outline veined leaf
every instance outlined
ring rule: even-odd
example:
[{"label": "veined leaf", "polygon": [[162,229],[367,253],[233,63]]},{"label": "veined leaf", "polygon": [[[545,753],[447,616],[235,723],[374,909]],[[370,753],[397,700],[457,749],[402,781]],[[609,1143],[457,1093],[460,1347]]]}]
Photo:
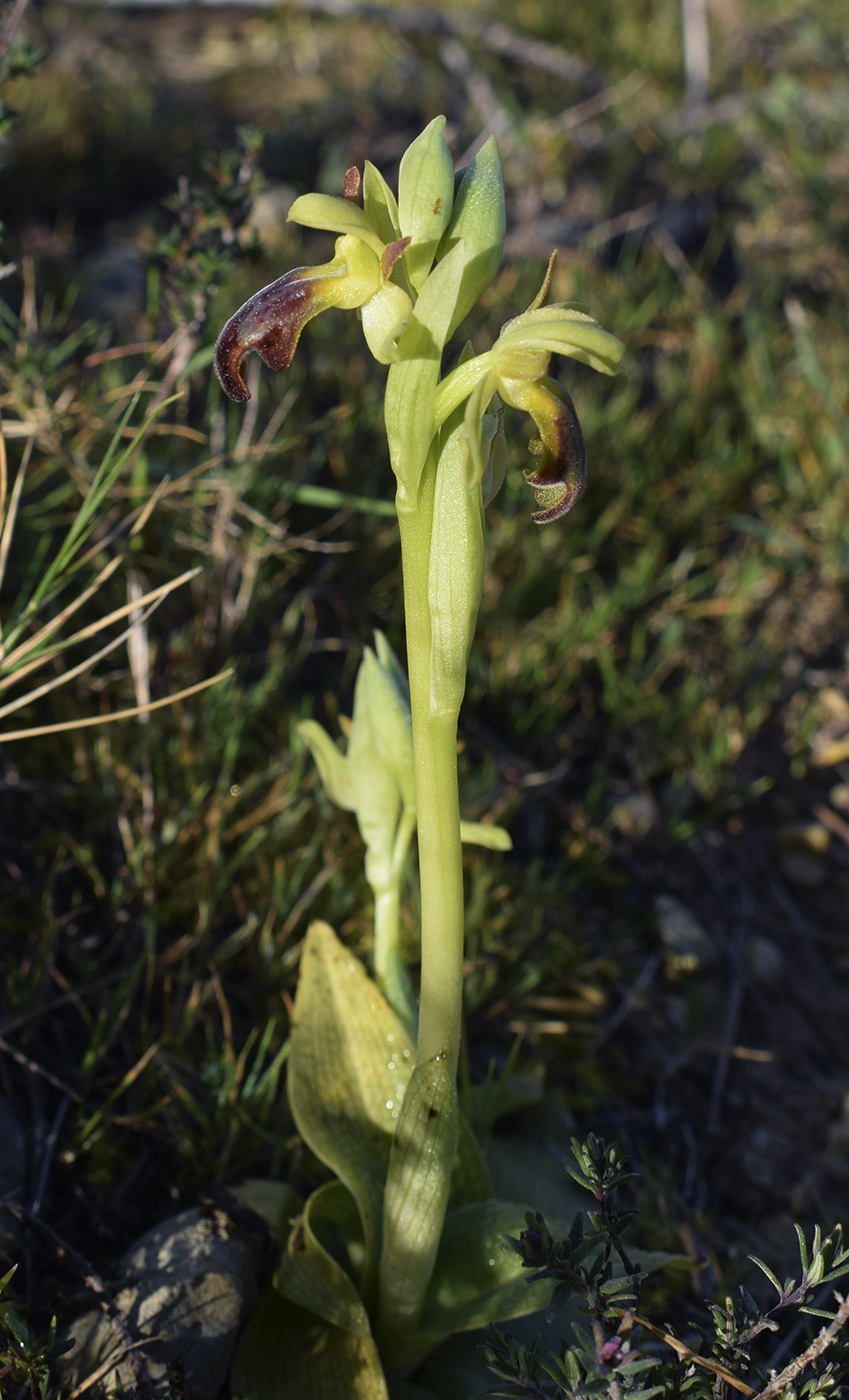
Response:
[{"label": "veined leaf", "polygon": [[308,1198],[302,1215],[292,1228],[273,1279],[274,1286],[281,1295],[322,1319],[358,1337],[370,1337],[369,1320],[352,1278],[322,1244],[315,1233],[321,1225],[330,1223],[340,1226],[344,1237],[352,1237],[362,1244],[362,1229],[356,1205],[350,1193],[341,1182],[330,1182],[317,1190]]},{"label": "veined leaf", "polygon": [[[528,1271],[523,1269],[519,1256],[501,1247],[500,1242],[504,1235],[518,1235],[525,1226],[525,1205],[491,1200],[460,1207],[447,1214],[439,1251],[421,1316],[419,1330],[422,1352],[450,1334],[525,1315],[549,1306],[553,1286],[552,1281],[530,1282]],[[548,1222],[553,1233],[568,1234],[568,1227],[561,1222]]]},{"label": "veined leaf", "polygon": [[384,1184],[392,1141],[414,1061],[414,1050],[401,1023],[359,961],[343,946],[328,925],[317,921],[310,926],[302,955],[300,979],[295,1004],[288,1075],[289,1100],[298,1130],[312,1151],[335,1172],[354,1197],[362,1220],[366,1254],[362,1292],[367,1307],[373,1294],[379,1253]]},{"label": "veined leaf", "polygon": [[358,1336],[320,1320],[267,1286],[240,1337],[232,1363],[230,1384],[234,1400],[321,1400],[390,1400],[377,1351],[371,1336]]}]

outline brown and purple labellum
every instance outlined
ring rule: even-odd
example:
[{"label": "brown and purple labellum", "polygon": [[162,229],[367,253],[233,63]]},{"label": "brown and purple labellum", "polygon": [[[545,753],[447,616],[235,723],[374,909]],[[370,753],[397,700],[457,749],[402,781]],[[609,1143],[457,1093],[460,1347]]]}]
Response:
[{"label": "brown and purple labellum", "polygon": [[225,393],[233,400],[243,402],[251,397],[241,372],[241,363],[248,352],[255,351],[270,368],[283,371],[290,366],[303,325],[329,303],[326,294],[321,294],[328,279],[308,276],[314,269],[296,268],[255,294],[227,322],[216,343],[213,365]]},{"label": "brown and purple labellum", "polygon": [[546,375],[534,380],[502,380],[498,388],[506,402],[529,413],[536,424],[538,435],[531,448],[541,454],[539,464],[525,471],[525,478],[535,491],[540,510],[532,514],[532,519],[539,524],[549,523],[567,513],[583,493],[586,481],[586,450],[578,417],[571,397],[555,380]]}]

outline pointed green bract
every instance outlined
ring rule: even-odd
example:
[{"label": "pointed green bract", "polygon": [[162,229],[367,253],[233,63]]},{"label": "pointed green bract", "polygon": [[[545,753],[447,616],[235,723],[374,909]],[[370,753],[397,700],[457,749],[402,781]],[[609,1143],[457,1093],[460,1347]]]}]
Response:
[{"label": "pointed green bract", "polygon": [[462,238],[465,243],[465,261],[461,289],[450,326],[450,336],[491,283],[501,262],[506,228],[506,214],[501,166],[494,137],[490,137],[469,166],[464,170],[454,201],[452,216],[437,254],[441,258]]},{"label": "pointed green bract", "polygon": [[482,504],[480,490],[468,490],[463,449],[465,427],[461,423],[449,436],[439,456],[433,512],[433,527],[428,576],[428,599],[431,618],[430,715],[457,715],[465,688],[467,663],[473,637],[482,590],[484,553]]},{"label": "pointed green bract", "polygon": [[415,291],[420,291],[430,271],[437,248],[451,217],[454,191],[453,163],[444,136],[445,118],[441,116],[433,119],[402,156],[399,173],[398,213],[401,234],[411,240],[402,258]]},{"label": "pointed green bract", "polygon": [[301,958],[301,971],[295,1003],[288,1072],[289,1101],[298,1130],[311,1150],[339,1177],[356,1201],[362,1221],[366,1255],[362,1293],[366,1306],[374,1291],[383,1207],[383,1189],[394,1133],[414,1061],[413,1049],[400,1021],[354,955],[341,944],[328,924],[317,922],[310,926]]},{"label": "pointed green bract", "polygon": [[347,759],[340,752],[329,735],[317,721],[307,720],[297,724],[297,733],[310,751],[317,766],[322,784],[330,800],[343,809],[354,811],[357,807]]},{"label": "pointed green bract", "polygon": [[412,511],[417,509],[420,485],[434,430],[434,395],[439,377],[441,359],[462,282],[464,246],[461,240],[437,266],[427,280],[417,302],[409,325],[399,343],[400,360],[391,366],[386,387],[385,416],[391,463],[398,482],[397,509]]}]

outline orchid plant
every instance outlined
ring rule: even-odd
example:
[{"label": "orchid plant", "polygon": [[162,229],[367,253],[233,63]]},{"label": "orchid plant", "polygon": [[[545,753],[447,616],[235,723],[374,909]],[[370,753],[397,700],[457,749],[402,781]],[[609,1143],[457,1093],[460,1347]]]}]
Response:
[{"label": "orchid plant", "polygon": [[[215,366],[224,392],[239,402],[249,398],[241,363],[252,350],[273,370],[287,369],[306,321],[327,308],[357,309],[371,354],[388,369],[385,416],[401,540],[409,682],[381,634],[359,670],[347,755],[313,721],[300,726],[330,798],[355,813],[366,845],[366,872],[375,896],[375,981],[323,922],[312,924],[304,944],[290,1045],[288,1088],[291,1110],[303,1141],[336,1176],[302,1203],[283,1187],[273,1205],[281,1248],[276,1272],[239,1344],[232,1379],[234,1395],[259,1399],[410,1400],[440,1392],[414,1380],[423,1358],[449,1334],[534,1311],[549,1302],[546,1284],[528,1284],[515,1257],[496,1247],[500,1237],[521,1227],[525,1207],[491,1199],[486,1164],[458,1105],[464,918],[462,838],[505,849],[506,832],[461,824],[457,772],[457,727],[484,572],[484,510],[502,484],[507,459],[502,403],[531,414],[537,462],[524,473],[537,498],[533,521],[546,525],[569,511],[585,486],[586,452],[573,400],[548,372],[551,354],[566,355],[612,375],[623,346],[577,305],[543,305],[552,271],[528,311],[505,324],[493,347],[477,355],[468,344],[450,373],[441,378],[444,346],[496,275],[503,249],[506,209],[495,141],[488,141],[469,166],[455,175],[440,116],[412,143],[401,161],[397,200],[376,168],[366,161],[363,176],[349,170],[342,199],[314,193],[295,200],[288,219],[337,234],[334,258],[319,267],[295,269],[253,296],[227,323],[216,345]],[[421,902],[421,962],[418,1007],[397,947],[400,883],[414,830],[417,834]]]}]

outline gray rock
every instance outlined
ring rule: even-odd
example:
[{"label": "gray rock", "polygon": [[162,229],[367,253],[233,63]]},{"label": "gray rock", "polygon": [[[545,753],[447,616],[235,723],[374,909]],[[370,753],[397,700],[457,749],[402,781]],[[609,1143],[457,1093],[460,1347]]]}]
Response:
[{"label": "gray rock", "polygon": [[[204,1215],[194,1209],[179,1214],[148,1231],[127,1252],[117,1269],[127,1282],[114,1299],[134,1338],[152,1338],[140,1351],[159,1394],[167,1388],[167,1364],[179,1353],[183,1358],[186,1380],[204,1400],[214,1400],[224,1384],[238,1331],[258,1295],[261,1254],[258,1240],[239,1230],[222,1211]],[[122,1346],[101,1310],[89,1310],[66,1329],[65,1336],[73,1336],[77,1344],[68,1357],[62,1379],[64,1385],[79,1385],[109,1357],[121,1355]],[[111,1395],[134,1384],[132,1368],[123,1359],[101,1381],[101,1394]]]}]

